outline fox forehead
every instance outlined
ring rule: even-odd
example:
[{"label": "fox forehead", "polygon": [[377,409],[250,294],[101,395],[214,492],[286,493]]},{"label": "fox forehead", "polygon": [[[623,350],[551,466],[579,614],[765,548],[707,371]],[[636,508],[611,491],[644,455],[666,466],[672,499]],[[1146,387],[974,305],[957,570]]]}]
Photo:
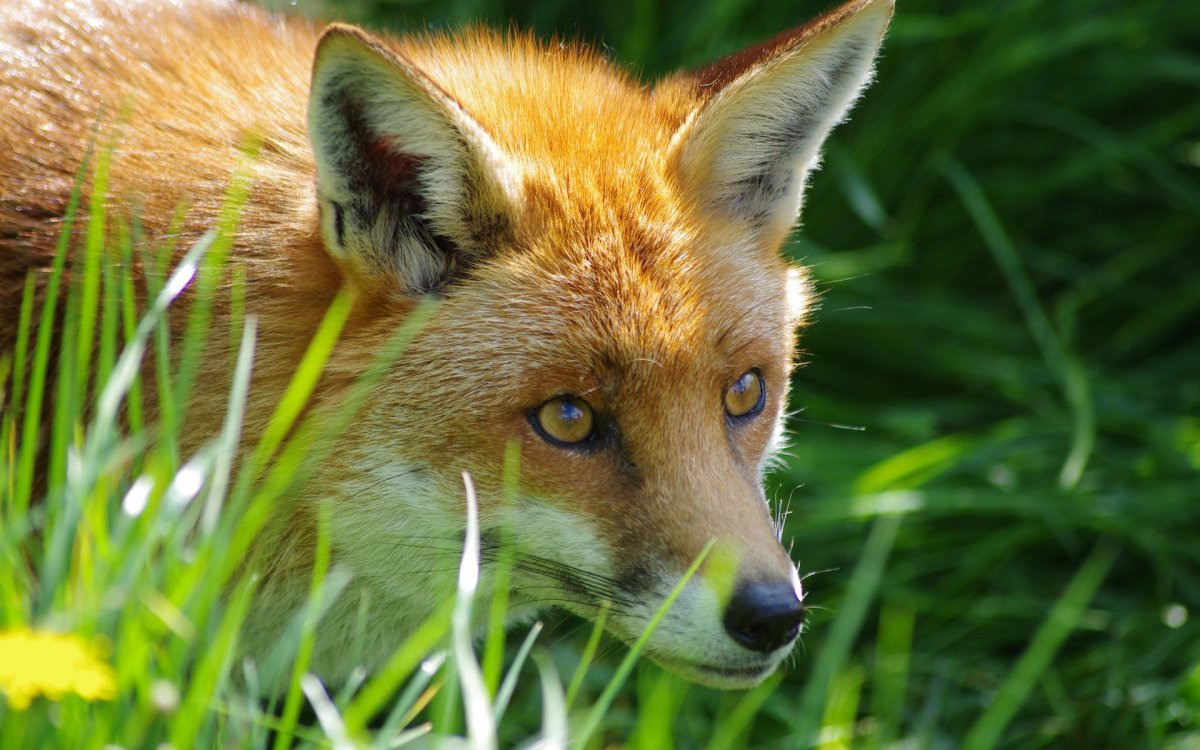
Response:
[{"label": "fox forehead", "polygon": [[756,247],[721,246],[710,239],[660,238],[649,246],[640,232],[614,231],[575,237],[547,233],[538,238],[536,246],[500,255],[448,290],[446,317],[465,327],[481,326],[502,349],[519,356],[516,366],[524,370],[539,368],[591,375],[591,387],[604,388],[634,372],[645,371],[677,379],[687,373],[730,379],[749,367],[775,363],[790,357],[793,329],[802,322],[809,296],[804,274]]},{"label": "fox forehead", "polygon": [[666,157],[669,141],[685,117],[686,109],[651,89],[586,45],[558,40],[542,41],[527,33],[500,33],[480,27],[451,35],[438,34],[410,37],[397,41],[397,51],[408,58],[476,120],[510,159],[534,175],[574,192],[585,203],[593,186],[636,180],[655,171],[654,167]]}]

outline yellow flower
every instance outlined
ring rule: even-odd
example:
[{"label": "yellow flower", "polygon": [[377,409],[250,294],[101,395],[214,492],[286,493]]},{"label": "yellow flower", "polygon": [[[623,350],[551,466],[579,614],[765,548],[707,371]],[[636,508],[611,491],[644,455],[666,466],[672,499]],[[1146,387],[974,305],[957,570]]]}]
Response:
[{"label": "yellow flower", "polygon": [[16,710],[24,710],[36,696],[43,695],[52,700],[58,700],[71,692],[87,700],[112,700],[116,691],[115,677],[111,668],[104,660],[99,647],[78,636],[34,631],[24,627],[8,631],[0,631],[0,691],[6,695],[10,706]]}]

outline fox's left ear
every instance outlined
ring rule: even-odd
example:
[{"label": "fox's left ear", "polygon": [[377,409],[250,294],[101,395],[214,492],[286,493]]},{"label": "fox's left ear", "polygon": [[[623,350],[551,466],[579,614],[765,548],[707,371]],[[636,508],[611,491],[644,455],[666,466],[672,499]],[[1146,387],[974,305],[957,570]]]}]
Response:
[{"label": "fox's left ear", "polygon": [[360,280],[377,281],[416,295],[438,289],[492,250],[510,232],[517,200],[516,176],[495,142],[455,99],[405,56],[357,28],[336,24],[325,31],[316,48],[307,124],[317,170],[322,234],[327,250]]},{"label": "fox's left ear", "polygon": [[807,24],[699,70],[665,82],[667,86],[687,88],[697,105],[675,135],[674,156],[686,187],[700,202],[753,225],[757,231],[775,240],[788,231],[798,216],[806,175],[817,161],[820,146],[833,127],[843,119],[871,75],[873,62],[894,8],[894,0],[852,0]]}]

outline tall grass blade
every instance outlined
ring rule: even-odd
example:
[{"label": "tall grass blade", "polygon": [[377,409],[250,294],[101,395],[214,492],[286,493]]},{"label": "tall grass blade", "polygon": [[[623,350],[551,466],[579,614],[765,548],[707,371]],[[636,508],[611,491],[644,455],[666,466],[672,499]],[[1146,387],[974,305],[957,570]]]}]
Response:
[{"label": "tall grass blade", "polygon": [[871,712],[876,729],[868,741],[868,746],[874,748],[883,747],[892,741],[898,727],[902,724],[908,676],[910,667],[915,616],[914,609],[910,606],[894,602],[885,602],[881,608],[879,627],[876,642],[874,672],[871,689]]},{"label": "tall grass blade", "polygon": [[114,435],[120,406],[140,371],[142,360],[150,337],[154,330],[159,327],[168,307],[174,302],[194,278],[201,262],[215,240],[216,234],[210,230],[199,238],[185,255],[155,298],[136,329],[133,339],[127,343],[98,399],[96,413],[90,432],[91,440],[89,444],[92,455],[97,455],[98,451],[110,444]]},{"label": "tall grass blade", "polygon": [[[482,663],[483,674],[490,694],[495,696],[500,682],[503,664],[505,639],[514,552],[506,526],[501,525],[498,536],[498,549],[495,562],[491,566],[492,585],[493,591]],[[520,442],[511,439],[506,443],[503,469],[504,503],[507,508],[514,508],[519,498]]]},{"label": "tall grass blade", "polygon": [[963,744],[964,750],[990,750],[998,745],[1004,731],[1028,697],[1038,680],[1046,671],[1062,644],[1076,627],[1085,609],[1108,574],[1119,553],[1119,545],[1111,540],[1105,539],[1100,541],[1085,560],[1058,599],[983,713],[972,726]]},{"label": "tall grass blade", "polygon": [[216,531],[219,517],[230,481],[237,452],[239,447],[246,402],[248,394],[257,334],[257,317],[249,316],[244,319],[242,332],[225,419],[221,433],[214,448],[215,460],[213,473],[206,496],[201,526],[203,533],[211,534]]},{"label": "tall grass blade", "polygon": [[514,657],[506,675],[497,692],[493,708],[497,730],[499,729],[504,713],[515,690],[521,674],[521,669],[543,627],[542,622],[536,622],[530,629]]},{"label": "tall grass blade", "polygon": [[325,736],[330,740],[332,747],[338,750],[354,750],[355,744],[349,739],[344,722],[339,715],[336,707],[330,699],[319,679],[313,675],[307,674],[300,679],[301,687],[313,708]]},{"label": "tall grass blade", "polygon": [[328,504],[322,503],[318,509],[317,545],[307,604],[303,611],[299,648],[294,661],[292,676],[287,692],[281,717],[281,727],[276,736],[274,750],[290,750],[293,738],[291,732],[297,722],[301,706],[301,684],[310,664],[315,641],[315,632],[320,613],[320,605],[323,599],[325,581],[330,563],[330,522],[331,511]]},{"label": "tall grass blade", "polygon": [[1050,370],[1061,379],[1066,403],[1072,416],[1072,443],[1059,475],[1060,485],[1067,490],[1078,485],[1094,447],[1096,435],[1095,417],[1087,377],[1080,362],[1069,353],[1041,304],[1033,284],[1024,268],[1014,244],[976,181],[959,162],[945,155],[940,162],[941,171],[954,188],[967,209],[1005,278],[1029,329]]},{"label": "tall grass blade", "polygon": [[185,396],[192,391],[194,380],[209,340],[213,308],[227,271],[227,260],[232,249],[235,235],[253,183],[252,165],[257,158],[260,144],[253,140],[240,150],[240,157],[226,188],[213,230],[216,235],[210,252],[197,276],[195,294],[189,309],[186,326],[178,348],[178,365],[173,383],[174,393],[173,401],[178,407],[174,419],[184,419],[187,404]]},{"label": "tall grass blade", "polygon": [[800,747],[817,744],[819,738],[817,727],[830,695],[835,677],[844,670],[848,662],[853,644],[861,629],[871,602],[875,599],[890,554],[902,521],[901,516],[880,516],[873,522],[870,534],[848,585],[847,594],[815,663],[800,698],[799,706],[789,741]]},{"label": "tall grass blade", "polygon": [[672,589],[643,631],[632,645],[598,699],[587,713],[571,743],[572,748],[584,748],[591,737],[598,729],[604,716],[639,659],[649,640],[671,607],[714,548],[716,540],[712,539],[708,542]]},{"label": "tall grass blade", "polygon": [[850,663],[833,680],[826,704],[817,747],[821,750],[849,750],[855,745],[856,721],[864,677],[862,667]]},{"label": "tall grass blade", "polygon": [[412,722],[433,696],[438,688],[430,686],[436,674],[440,671],[446,660],[446,654],[443,650],[430,656],[422,662],[420,668],[411,678],[397,697],[393,701],[392,709],[376,736],[387,738],[398,734],[398,730]]},{"label": "tall grass blade", "polygon": [[[0,410],[3,414],[5,423],[15,431],[11,436],[12,447],[5,446],[4,451],[15,450],[16,426],[15,415],[19,414],[23,403],[26,371],[28,367],[29,345],[33,316],[36,275],[31,271],[26,277],[22,295],[17,331],[17,337],[13,353],[10,387],[0,405]],[[16,496],[15,485],[10,485],[9,502]],[[11,438],[6,431],[0,439],[6,441]],[[10,458],[10,467],[16,469],[16,463]],[[16,477],[10,476],[6,478],[11,482]]]},{"label": "tall grass blade", "polygon": [[531,750],[566,750],[568,739],[567,707],[562,685],[553,662],[545,651],[539,650],[533,657],[539,673],[542,690],[542,727],[541,738],[532,746]]},{"label": "tall grass blade", "polygon": [[89,212],[85,237],[79,301],[79,317],[75,332],[77,336],[75,360],[77,367],[76,376],[78,380],[75,390],[81,396],[87,392],[88,381],[93,376],[92,361],[92,351],[95,341],[94,330],[99,307],[102,270],[101,263],[107,237],[108,184],[112,153],[116,147],[118,133],[114,132],[112,142],[100,151],[96,160],[89,197]]},{"label": "tall grass blade", "polygon": [[707,746],[707,750],[731,750],[736,747],[738,742],[769,697],[778,689],[783,679],[783,671],[778,671],[760,685],[746,692],[729,712],[723,715],[715,725],[712,736]]},{"label": "tall grass blade", "polygon": [[47,277],[45,292],[41,301],[42,306],[29,383],[29,391],[23,417],[24,421],[17,470],[17,490],[14,505],[15,513],[24,514],[29,508],[35,474],[35,461],[40,445],[39,434],[41,430],[43,401],[48,378],[48,368],[58,306],[58,298],[85,176],[92,159],[93,142],[89,142],[85,156],[77,172],[64,215],[52,267]]},{"label": "tall grass blade", "polygon": [[474,486],[469,474],[464,472],[463,477],[466,499],[466,524],[464,546],[457,582],[458,586],[452,618],[452,652],[461,689],[469,743],[472,750],[490,750],[496,747],[495,722],[491,702],[481,669],[475,657],[473,646],[472,606],[479,581],[480,569],[480,548],[478,510]]},{"label": "tall grass blade", "polygon": [[344,287],[333,300],[280,403],[264,431],[254,456],[253,466],[262,466],[274,455],[307,403],[338,337],[349,316],[356,295],[350,287]]},{"label": "tall grass blade", "polygon": [[392,698],[398,688],[449,633],[453,601],[447,601],[427,620],[409,636],[343,712],[343,716],[349,735],[356,738],[362,736],[368,721]]},{"label": "tall grass blade", "polygon": [[581,688],[588,669],[594,658],[604,631],[604,627],[612,603],[608,600],[603,600],[594,620],[588,640],[580,656],[578,664],[569,684],[566,696],[566,701],[568,709],[573,706]]}]

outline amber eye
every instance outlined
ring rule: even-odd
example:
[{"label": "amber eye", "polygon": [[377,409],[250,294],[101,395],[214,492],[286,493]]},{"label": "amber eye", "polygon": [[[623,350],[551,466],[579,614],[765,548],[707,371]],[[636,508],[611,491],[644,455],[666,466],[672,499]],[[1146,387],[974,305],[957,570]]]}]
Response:
[{"label": "amber eye", "polygon": [[732,417],[747,417],[758,413],[762,408],[765,401],[765,387],[760,373],[756,370],[750,370],[741,375],[726,391],[724,397],[725,408],[728,415]]},{"label": "amber eye", "polygon": [[535,411],[533,421],[540,434],[551,443],[569,446],[579,445],[593,437],[595,425],[595,418],[591,408],[584,400],[568,395],[558,397],[546,402]]}]

